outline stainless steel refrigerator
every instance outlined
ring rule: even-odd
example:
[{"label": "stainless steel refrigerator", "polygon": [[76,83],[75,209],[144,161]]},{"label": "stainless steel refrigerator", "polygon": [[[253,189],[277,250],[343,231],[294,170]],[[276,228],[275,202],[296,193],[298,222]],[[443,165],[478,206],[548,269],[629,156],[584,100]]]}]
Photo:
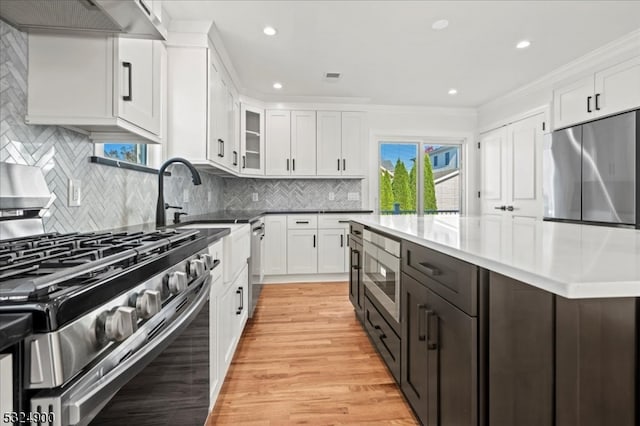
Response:
[{"label": "stainless steel refrigerator", "polygon": [[544,219],[580,222],[640,226],[640,199],[639,195],[640,171],[640,109],[553,132],[552,137],[546,142],[543,157],[543,171]]}]

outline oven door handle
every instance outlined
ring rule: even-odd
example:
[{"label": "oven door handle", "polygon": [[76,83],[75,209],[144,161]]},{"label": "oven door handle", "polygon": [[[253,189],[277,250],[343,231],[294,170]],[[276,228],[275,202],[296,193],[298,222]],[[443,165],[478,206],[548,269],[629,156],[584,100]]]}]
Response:
[{"label": "oven door handle", "polygon": [[[204,306],[209,298],[210,274],[206,274],[203,285],[196,299],[188,308],[180,314],[180,318],[172,323],[165,329],[153,338],[151,342],[136,352],[112,370],[89,390],[80,388],[78,394],[78,398],[74,400],[74,394],[64,405],[68,406],[69,425],[84,424],[87,418],[92,419],[116,393],[136,375],[141,371],[174,341],[191,323]],[[199,285],[195,283],[191,285]]]}]

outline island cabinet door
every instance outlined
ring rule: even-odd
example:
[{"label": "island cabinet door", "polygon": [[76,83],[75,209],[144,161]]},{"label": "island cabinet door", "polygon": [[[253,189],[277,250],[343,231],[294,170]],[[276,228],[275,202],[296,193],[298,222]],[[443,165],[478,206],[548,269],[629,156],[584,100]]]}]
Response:
[{"label": "island cabinet door", "polygon": [[552,294],[501,275],[491,272],[489,290],[489,374],[489,426],[544,426],[553,424],[554,332],[554,298]]},{"label": "island cabinet door", "polygon": [[404,392],[422,423],[426,425],[454,425],[469,426],[478,424],[478,406],[477,319],[468,315],[411,277],[403,273],[403,285],[402,300],[404,304],[404,320],[402,340],[401,385]]},{"label": "island cabinet door", "polygon": [[638,394],[638,306],[635,298],[572,300],[556,296],[556,425],[561,426],[577,425],[586,426],[606,425],[627,426],[637,425],[640,420],[638,409],[640,402]]}]

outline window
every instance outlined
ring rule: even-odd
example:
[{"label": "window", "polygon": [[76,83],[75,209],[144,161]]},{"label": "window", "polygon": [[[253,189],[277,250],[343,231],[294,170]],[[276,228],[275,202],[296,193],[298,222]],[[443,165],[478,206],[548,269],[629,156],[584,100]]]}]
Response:
[{"label": "window", "polygon": [[108,158],[112,158],[117,160],[144,165],[148,165],[147,152],[147,144],[117,143],[110,143],[108,144],[104,144],[103,148],[104,156]]},{"label": "window", "polygon": [[[461,150],[461,145],[455,144],[439,144],[423,142],[385,142],[380,142],[379,161],[379,214],[414,214],[418,212],[424,214],[459,213],[461,208],[462,190],[459,162]],[[438,167],[438,157],[444,153],[445,164]]]}]

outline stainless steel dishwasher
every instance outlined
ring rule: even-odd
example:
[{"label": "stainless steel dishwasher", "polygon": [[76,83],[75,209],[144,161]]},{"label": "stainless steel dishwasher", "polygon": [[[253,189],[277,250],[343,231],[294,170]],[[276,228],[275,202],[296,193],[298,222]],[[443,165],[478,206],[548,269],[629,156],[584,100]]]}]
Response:
[{"label": "stainless steel dishwasher", "polygon": [[248,298],[250,303],[249,318],[253,317],[253,314],[262,289],[264,274],[264,263],[263,259],[265,228],[263,220],[262,218],[251,224],[251,255],[249,261],[250,280],[249,285],[249,293]]}]

